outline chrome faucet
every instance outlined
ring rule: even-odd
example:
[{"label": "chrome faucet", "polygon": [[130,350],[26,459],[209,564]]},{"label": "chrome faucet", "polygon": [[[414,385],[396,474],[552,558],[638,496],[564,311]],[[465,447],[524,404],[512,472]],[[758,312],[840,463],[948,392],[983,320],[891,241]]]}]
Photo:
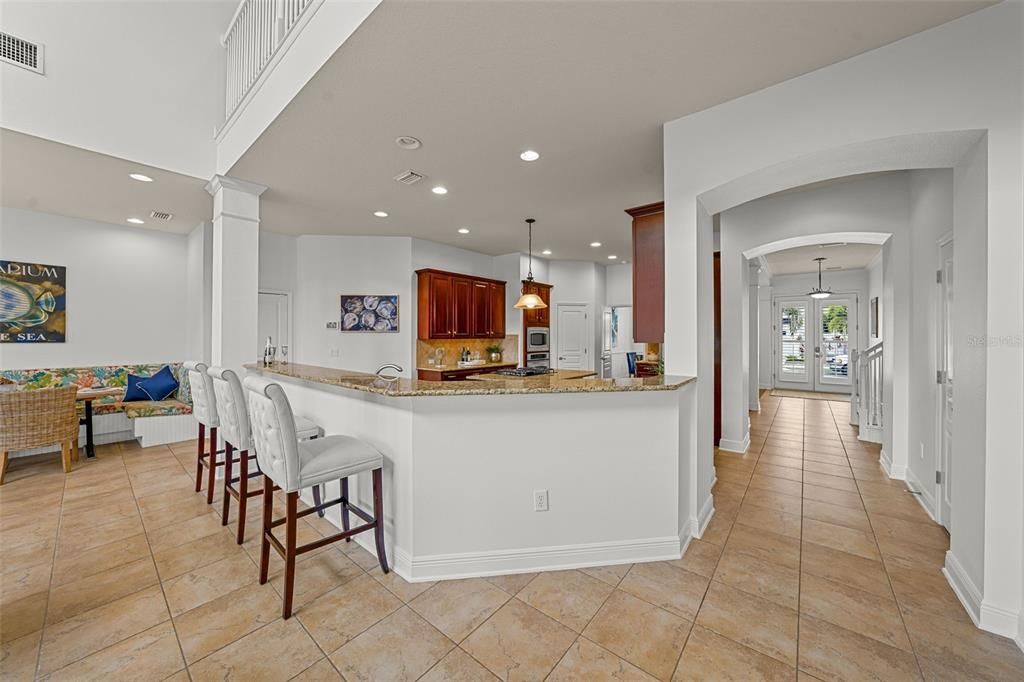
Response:
[{"label": "chrome faucet", "polygon": [[382,371],[388,369],[392,369],[400,373],[404,371],[402,367],[395,364],[390,363],[381,366],[376,370],[375,374],[379,377],[389,379],[396,379],[400,377],[394,376],[385,376],[381,374]]}]

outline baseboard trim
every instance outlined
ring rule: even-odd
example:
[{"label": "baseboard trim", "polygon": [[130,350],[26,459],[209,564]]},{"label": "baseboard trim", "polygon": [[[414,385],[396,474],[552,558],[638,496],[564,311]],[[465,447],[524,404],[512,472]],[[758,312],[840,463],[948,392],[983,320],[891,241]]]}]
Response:
[{"label": "baseboard trim", "polygon": [[679,559],[683,549],[680,536],[668,536],[617,542],[607,542],[469,553],[409,557],[399,550],[395,550],[396,573],[411,582],[418,582],[565,569]]},{"label": "baseboard trim", "polygon": [[707,498],[700,511],[694,527],[692,535],[698,538],[702,537],[707,527],[712,519],[715,512],[713,495],[709,493]]},{"label": "baseboard trim", "polygon": [[882,442],[883,432],[882,428],[867,426],[860,426],[858,434],[858,440],[860,441],[878,444]]},{"label": "baseboard trim", "polygon": [[719,443],[719,450],[741,454],[746,452],[750,445],[750,435],[748,431],[743,440],[733,440],[722,438]]},{"label": "baseboard trim", "polygon": [[982,600],[980,611],[980,628],[984,630],[1007,638],[1014,639],[1020,636],[1019,627],[1019,614],[988,603]]},{"label": "baseboard trim", "polygon": [[944,576],[968,614],[975,626],[981,628],[981,612],[982,594],[980,590],[967,575],[962,566],[952,551],[947,551],[945,557],[945,564],[942,570]]},{"label": "baseboard trim", "polygon": [[905,480],[909,489],[917,494],[913,495],[926,512],[932,521],[938,523],[934,503],[934,495],[927,492],[927,488],[917,479],[912,470],[908,468]]},{"label": "baseboard trim", "polygon": [[906,466],[894,466],[891,458],[885,450],[882,450],[880,454],[880,458],[879,460],[883,470],[890,479],[901,480],[906,480],[907,470]]},{"label": "baseboard trim", "polygon": [[177,442],[194,438],[196,431],[196,418],[190,414],[183,415],[166,415],[147,417],[138,417],[133,419],[134,435],[140,442],[143,447],[147,447]]}]

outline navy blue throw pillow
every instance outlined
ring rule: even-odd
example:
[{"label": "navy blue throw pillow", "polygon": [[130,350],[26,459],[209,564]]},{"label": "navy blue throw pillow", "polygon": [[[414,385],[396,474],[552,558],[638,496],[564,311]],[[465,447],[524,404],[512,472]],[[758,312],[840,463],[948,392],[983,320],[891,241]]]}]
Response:
[{"label": "navy blue throw pillow", "polygon": [[123,402],[144,401],[162,401],[173,395],[177,390],[179,385],[168,365],[164,367],[151,377],[142,377],[130,374],[128,375],[127,388]]}]

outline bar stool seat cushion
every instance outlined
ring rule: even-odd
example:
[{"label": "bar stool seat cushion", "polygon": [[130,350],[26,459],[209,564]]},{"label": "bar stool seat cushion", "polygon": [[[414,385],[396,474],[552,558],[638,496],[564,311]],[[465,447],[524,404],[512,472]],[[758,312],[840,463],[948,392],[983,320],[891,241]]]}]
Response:
[{"label": "bar stool seat cushion", "polygon": [[332,435],[327,437],[299,443],[299,457],[298,488],[305,488],[323,483],[336,481],[349,476],[383,467],[383,457],[380,452],[364,441],[346,435]]}]

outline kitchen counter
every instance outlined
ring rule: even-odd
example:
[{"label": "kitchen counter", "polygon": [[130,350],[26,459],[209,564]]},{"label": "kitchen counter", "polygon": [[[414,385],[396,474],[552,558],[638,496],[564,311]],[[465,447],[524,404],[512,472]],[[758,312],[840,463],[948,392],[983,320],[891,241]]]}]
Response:
[{"label": "kitchen counter", "polygon": [[[384,380],[367,373],[289,363],[270,367],[248,366],[248,371],[279,383],[296,413],[320,424],[326,435],[345,434],[365,441],[383,454],[385,545],[396,574],[411,582],[678,559],[688,539],[707,523],[711,510],[693,506],[696,471],[692,425],[684,419],[697,394],[691,377],[602,380],[576,371],[523,379],[482,375],[475,380],[438,382],[404,379]],[[366,473],[349,480],[350,499],[365,510],[372,507],[372,482]],[[327,482],[324,499],[340,497],[340,483]],[[373,538],[364,533],[353,540],[375,554]],[[340,509],[327,509],[327,521],[341,527]],[[301,498],[310,503],[312,494],[306,489]]]},{"label": "kitchen counter", "polygon": [[474,381],[488,381],[492,382],[499,381],[508,383],[517,382],[524,386],[540,386],[548,384],[552,381],[567,381],[596,376],[596,372],[583,370],[555,370],[553,373],[523,377],[513,377],[495,373],[472,375],[466,379]]},{"label": "kitchen counter", "polygon": [[442,372],[449,371],[457,371],[472,370],[483,371],[516,365],[515,361],[510,362],[505,361],[495,363],[489,362],[477,365],[462,366],[457,364],[435,365],[426,365],[417,367],[417,371],[438,371]]},{"label": "kitchen counter", "polygon": [[565,378],[557,374],[524,379],[511,377],[487,376],[486,381],[448,381],[442,382],[400,378],[386,381],[375,375],[347,370],[292,363],[284,364],[278,363],[268,367],[253,364],[245,366],[246,370],[271,377],[278,376],[393,397],[463,396],[562,393],[584,393],[666,391],[675,390],[695,380],[693,376],[658,376],[654,377],[605,379],[593,378]]}]

